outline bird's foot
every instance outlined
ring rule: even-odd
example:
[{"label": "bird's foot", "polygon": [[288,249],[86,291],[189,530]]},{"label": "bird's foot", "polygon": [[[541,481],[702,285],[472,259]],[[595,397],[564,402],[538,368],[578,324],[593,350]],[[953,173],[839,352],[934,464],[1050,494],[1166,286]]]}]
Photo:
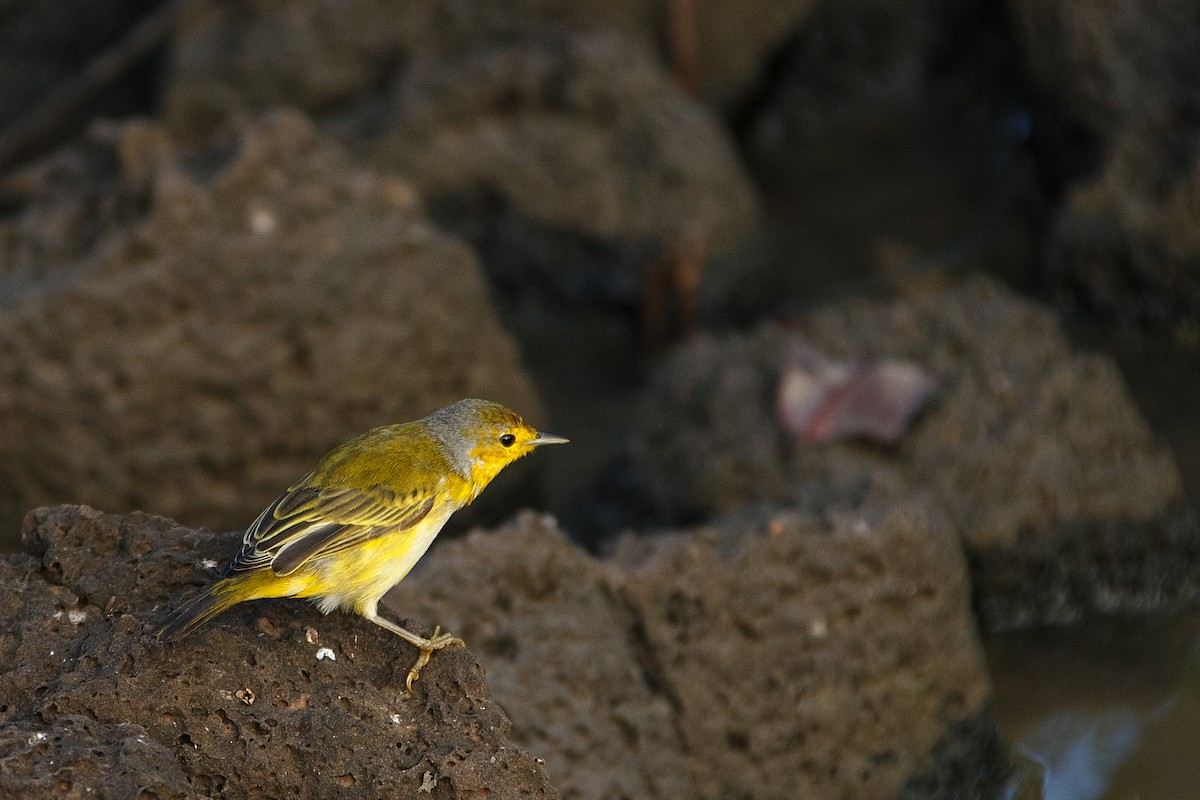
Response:
[{"label": "bird's foot", "polygon": [[456,637],[449,633],[442,633],[439,625],[435,627],[433,634],[430,638],[417,637],[411,642],[421,650],[418,658],[407,674],[406,687],[409,693],[413,693],[413,682],[419,680],[420,672],[429,661],[433,652],[449,646],[465,647],[465,644],[462,639]]}]

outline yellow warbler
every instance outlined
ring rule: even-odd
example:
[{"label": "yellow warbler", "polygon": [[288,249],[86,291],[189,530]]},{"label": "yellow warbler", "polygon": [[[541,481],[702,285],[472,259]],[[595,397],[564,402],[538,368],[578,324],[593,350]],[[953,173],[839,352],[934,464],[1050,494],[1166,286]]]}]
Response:
[{"label": "yellow warbler", "polygon": [[436,627],[432,638],[423,638],[378,615],[378,600],[411,571],[453,512],[470,503],[503,468],[540,445],[566,443],[566,438],[536,431],[511,410],[492,402],[468,398],[437,411],[421,420],[373,429],[330,451],[315,469],[268,506],[244,533],[242,547],[215,583],[201,595],[174,611],[159,623],[154,634],[166,641],[179,638],[233,605],[247,600],[288,597],[310,598],[324,614],[339,608],[354,612],[407,640],[421,651],[405,682],[409,691],[434,650],[464,642]]}]

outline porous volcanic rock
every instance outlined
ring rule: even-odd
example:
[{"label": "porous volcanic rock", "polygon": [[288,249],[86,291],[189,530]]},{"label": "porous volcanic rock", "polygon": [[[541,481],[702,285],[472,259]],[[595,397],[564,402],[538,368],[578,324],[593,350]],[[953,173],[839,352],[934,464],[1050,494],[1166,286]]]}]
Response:
[{"label": "porous volcanic rock", "polygon": [[1069,300],[1102,317],[1159,328],[1195,327],[1200,315],[1200,94],[1200,18],[1190,0],[1150,0],[1127,6],[1110,0],[1022,0],[1012,4],[1013,26],[1041,100],[1032,133],[1043,155],[1044,170],[1064,197],[1053,224],[1044,264],[1051,282]]},{"label": "porous volcanic rock", "polygon": [[540,288],[568,301],[607,301],[630,307],[641,301],[649,272],[676,251],[695,252],[697,274],[709,258],[739,253],[757,230],[760,212],[757,194],[726,133],[707,110],[683,92],[647,51],[611,33],[592,33],[497,45],[413,66],[373,114],[364,134],[344,134],[379,171],[409,177],[427,201],[434,220],[474,245],[490,275],[508,299]]},{"label": "porous volcanic rock", "polygon": [[[571,0],[493,0],[465,5],[451,0],[415,0],[402,6],[370,0],[347,0],[334,6],[306,0],[279,3],[263,0],[194,5],[180,18],[165,106],[178,129],[201,127],[245,107],[260,109],[288,104],[318,115],[371,95],[411,64],[474,51],[495,43],[543,35],[548,32],[570,33],[611,32],[648,47],[670,47],[671,8],[658,0],[618,0],[606,4]],[[760,1],[708,0],[702,3],[678,2],[678,28],[697,41],[697,91],[715,104],[725,107],[751,89],[769,56],[818,5],[811,0]]]},{"label": "porous volcanic rock", "polygon": [[[98,785],[102,797],[132,797],[129,787],[148,787],[168,797],[418,797],[423,790],[437,797],[558,798],[540,761],[508,742],[510,724],[483,684],[483,670],[469,650],[453,649],[439,653],[423,672],[415,696],[405,692],[405,676],[414,651],[395,636],[350,615],[321,616],[304,603],[245,604],[182,642],[164,646],[146,635],[147,622],[215,576],[215,565],[236,548],[236,535],[184,529],[166,519],[139,514],[120,517],[76,506],[37,510],[28,516],[23,534],[27,552],[2,559],[0,655],[13,667],[0,675],[0,755],[0,792],[6,796],[50,782],[57,796],[83,796],[86,785]],[[334,657],[317,655],[325,647]]]},{"label": "porous volcanic rock", "polygon": [[725,251],[753,231],[758,215],[757,197],[727,135],[706,110],[684,94],[647,51],[611,34],[588,34],[502,44],[413,67],[393,92],[383,130],[363,143],[374,165],[411,177],[425,197],[483,187],[499,193],[532,219],[608,239],[671,240],[693,228],[712,252]]},{"label": "porous volcanic rock", "polygon": [[547,771],[569,798],[796,797],[798,787],[816,796],[936,798],[989,795],[1008,767],[987,703],[990,689],[971,615],[965,564],[949,522],[934,503],[915,500],[889,509],[863,507],[821,517],[790,509],[725,517],[702,529],[622,541],[613,560],[597,560],[572,545],[551,518],[526,512],[493,533],[478,532],[439,546],[384,602],[394,619],[411,616],[462,635],[477,651],[453,648],[436,653],[410,697],[403,684],[414,650],[396,637],[351,615],[322,616],[302,601],[265,601],[237,606],[181,642],[162,645],[146,635],[148,622],[210,580],[238,543],[237,535],[194,530],[146,514],[107,515],[80,505],[38,509],[25,519],[25,552],[0,558],[0,658],[14,667],[0,675],[0,754],[0,793],[28,786],[63,754],[77,760],[59,770],[64,791],[97,774],[111,797],[132,785],[160,785],[165,796],[417,796],[421,786],[445,797],[555,797]]},{"label": "porous volcanic rock", "polygon": [[[837,503],[896,502],[929,490],[936,493],[963,539],[975,572],[978,607],[988,624],[1003,627],[1036,622],[1069,621],[1090,610],[1127,611],[1178,606],[1200,600],[1200,531],[1184,507],[1180,479],[1169,451],[1156,440],[1129,397],[1114,364],[1101,357],[1072,351],[1052,314],[979,277],[952,287],[892,301],[855,300],[823,309],[786,326],[770,323],[749,336],[707,337],[681,348],[658,372],[644,397],[635,424],[633,451],[641,485],[648,487],[649,502],[668,520],[705,516],[756,502],[789,502],[815,511]],[[884,357],[911,360],[936,377],[933,401],[895,446],[882,447],[856,441],[804,445],[789,439],[775,418],[775,388],[796,338],[837,360],[860,361]]]},{"label": "porous volcanic rock", "polygon": [[462,636],[483,658],[496,699],[514,721],[514,740],[547,760],[547,768],[566,799],[693,798],[696,789],[676,726],[674,709],[642,658],[642,649],[632,631],[632,618],[620,595],[617,572],[570,543],[551,518],[528,512],[494,533],[477,532],[443,544],[383,601],[393,615],[431,620]]},{"label": "porous volcanic rock", "polygon": [[0,723],[0,787],[7,797],[61,799],[154,797],[163,800],[200,800],[203,796],[192,788],[174,753],[168,748],[150,738],[142,726],[130,723],[102,724],[81,715],[56,717],[50,724],[29,721]]},{"label": "porous volcanic rock", "polygon": [[[487,29],[487,11],[462,20],[433,3],[421,9],[406,8],[395,26],[372,24],[371,44],[352,45],[362,32],[330,37],[344,19],[318,34],[306,28],[324,15],[298,17],[289,10],[281,28],[258,28],[252,19],[274,20],[281,8],[247,2],[248,18],[204,17],[215,29],[196,38],[197,53],[207,52],[206,35],[222,43],[219,68],[179,66],[167,106],[177,131],[208,130],[193,119],[209,97],[216,106],[294,104],[314,115],[322,127],[381,171],[413,183],[438,223],[471,243],[506,299],[549,294],[554,302],[614,303],[626,309],[641,302],[647,272],[685,252],[697,271],[710,258],[738,260],[758,231],[760,212],[757,194],[721,121],[680,87],[641,36],[628,37],[604,24],[571,25],[571,15],[587,16],[583,5],[563,4],[563,18],[538,28],[518,14],[518,30],[502,35],[454,33],[458,20]],[[221,30],[237,30],[249,40],[280,35],[288,41],[275,49],[255,46],[254,65],[245,78],[222,77],[238,60],[228,58]],[[289,60],[278,76],[260,62],[292,47],[317,49],[319,53]],[[352,18],[365,4],[351,3],[336,16]],[[346,57],[356,66],[341,71],[327,62]],[[189,64],[189,34],[184,32],[181,61]],[[611,19],[632,22],[618,12]],[[374,40],[394,36],[390,45]],[[384,53],[397,46],[403,55]]]},{"label": "porous volcanic rock", "polygon": [[990,689],[977,642],[962,551],[944,514],[929,503],[911,502],[890,510],[858,509],[824,519],[795,511],[725,517],[701,529],[622,541],[612,561],[597,561],[572,546],[550,518],[527,513],[494,533],[477,533],[445,544],[384,601],[396,613],[436,620],[479,647],[496,697],[513,720],[513,739],[544,756],[565,798],[678,798],[893,797],[905,786],[909,797],[963,797],[997,786],[1007,761],[986,704]]},{"label": "porous volcanic rock", "polygon": [[520,364],[515,342],[497,320],[477,261],[467,246],[439,232],[423,215],[410,184],[365,170],[295,114],[278,114],[256,121],[207,151],[192,152],[177,147],[157,123],[132,123],[109,135],[120,178],[100,167],[108,188],[68,201],[67,192],[47,187],[48,206],[34,204],[26,213],[54,218],[40,226],[13,221],[6,242],[16,250],[38,249],[55,226],[72,232],[93,222],[88,207],[109,208],[121,194],[129,223],[115,230],[73,234],[79,256],[19,282],[6,298],[0,332],[0,518],[13,526],[27,507],[68,498],[124,510],[148,506],[196,524],[242,528],[274,495],[306,473],[329,448],[370,427],[416,418],[464,397],[477,396],[503,402],[539,424],[539,402]]}]

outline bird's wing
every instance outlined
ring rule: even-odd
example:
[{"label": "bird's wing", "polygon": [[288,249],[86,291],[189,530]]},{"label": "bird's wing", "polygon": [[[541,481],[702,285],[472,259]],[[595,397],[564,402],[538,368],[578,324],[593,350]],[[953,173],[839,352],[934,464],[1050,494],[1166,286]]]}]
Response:
[{"label": "bird's wing", "polygon": [[385,487],[323,489],[307,485],[307,479],[285,493],[266,508],[244,534],[242,548],[225,570],[225,575],[258,569],[269,566],[276,575],[285,576],[313,557],[338,552],[384,534],[412,527],[428,516],[434,504],[434,488],[399,494]]}]

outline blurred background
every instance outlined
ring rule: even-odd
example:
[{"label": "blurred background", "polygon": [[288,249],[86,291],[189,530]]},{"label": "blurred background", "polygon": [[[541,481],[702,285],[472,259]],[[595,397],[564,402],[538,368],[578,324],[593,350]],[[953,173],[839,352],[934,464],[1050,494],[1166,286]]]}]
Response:
[{"label": "blurred background", "polygon": [[[1196,797],[1200,772],[1182,743],[1196,741],[1200,540],[1192,513],[1200,488],[1200,6],[1190,0],[612,0],[412,0],[0,1],[0,545],[15,550],[27,510],[65,502],[167,515],[188,526],[237,530],[332,446],[374,425],[416,418],[466,395],[499,400],[573,442],[505,474],[451,530],[495,524],[522,504],[553,512],[579,544],[604,554],[617,534],[693,524],[739,508],[781,503],[812,510],[933,491],[951,511],[971,567],[1000,718],[1017,760],[1009,797]],[[847,376],[872,376],[865,404],[844,409]],[[895,382],[854,371],[889,358],[911,370]],[[802,413],[778,387],[794,377],[816,394]],[[904,424],[884,436],[862,436],[899,414]]]}]

